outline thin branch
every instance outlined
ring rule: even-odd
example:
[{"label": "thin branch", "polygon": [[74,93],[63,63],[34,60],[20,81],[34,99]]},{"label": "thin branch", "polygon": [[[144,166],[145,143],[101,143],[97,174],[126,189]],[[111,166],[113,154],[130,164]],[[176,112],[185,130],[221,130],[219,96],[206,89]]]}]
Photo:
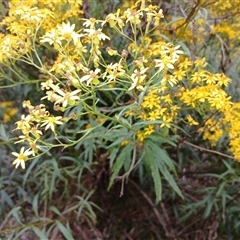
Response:
[{"label": "thin branch", "polygon": [[202,147],[196,145],[189,142],[185,140],[181,143],[184,143],[188,145],[203,151],[208,152],[222,156],[228,158],[239,161],[240,163],[240,159],[238,159],[229,155],[225,154],[222,153],[218,151],[212,150]]},{"label": "thin branch", "polygon": [[180,28],[184,27],[182,31],[181,29],[181,32],[177,35],[177,39],[178,39],[183,35],[189,24],[194,18],[200,9],[202,5],[202,0],[197,0],[197,2],[188,15],[184,22],[175,29],[175,31]]},{"label": "thin branch", "polygon": [[234,16],[238,14],[240,14],[240,11],[236,11],[238,12],[228,14],[224,16],[220,16],[215,18],[210,18],[207,20],[220,20],[229,18]]},{"label": "thin branch", "polygon": [[205,8],[206,8],[206,7],[211,5],[217,2],[217,0],[215,0],[211,2],[207,1],[201,6]]},{"label": "thin branch", "polygon": [[130,174],[142,160],[145,154],[145,152],[143,152],[137,163],[135,163],[136,161],[136,143],[133,150],[132,162],[131,165],[129,169],[124,175],[120,176],[119,176],[115,179],[122,179],[121,187],[120,196],[120,197],[123,196],[124,192],[124,185],[125,181],[129,176]]},{"label": "thin branch", "polygon": [[150,205],[153,209],[155,215],[159,222],[163,228],[165,232],[166,237],[167,236],[171,236],[171,235],[167,228],[168,225],[167,224],[164,217],[162,217],[158,210],[155,206],[154,204],[148,195],[142,190],[140,188],[134,181],[130,180],[131,183],[142,195]]}]

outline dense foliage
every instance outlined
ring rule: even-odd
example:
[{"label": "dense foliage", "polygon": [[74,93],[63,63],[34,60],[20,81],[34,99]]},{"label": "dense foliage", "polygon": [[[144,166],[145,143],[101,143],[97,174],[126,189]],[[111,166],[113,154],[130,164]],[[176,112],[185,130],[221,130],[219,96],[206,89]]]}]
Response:
[{"label": "dense foliage", "polygon": [[[240,223],[238,202],[240,146],[240,118],[238,53],[239,7],[237,1],[162,1],[156,3],[146,0],[118,2],[97,5],[96,1],[66,0],[53,1],[49,4],[42,0],[28,1],[13,1],[1,6],[0,74],[1,102],[1,123],[0,128],[1,150],[1,187],[0,236],[9,239],[31,239],[36,236],[42,239],[126,239],[126,235],[139,239],[177,238],[192,239],[233,239],[239,237],[238,227]],[[130,223],[126,227],[123,221],[117,222],[118,218],[124,218],[119,210],[114,209],[108,196],[125,200],[129,209],[143,210],[144,215],[127,218]],[[135,218],[140,219],[139,229],[133,222]],[[106,220],[110,215],[112,220],[109,229]],[[144,223],[144,219],[149,220],[150,230]],[[148,201],[150,208],[140,201]],[[133,200],[137,204],[127,204]],[[109,207],[113,212],[107,214]]]}]

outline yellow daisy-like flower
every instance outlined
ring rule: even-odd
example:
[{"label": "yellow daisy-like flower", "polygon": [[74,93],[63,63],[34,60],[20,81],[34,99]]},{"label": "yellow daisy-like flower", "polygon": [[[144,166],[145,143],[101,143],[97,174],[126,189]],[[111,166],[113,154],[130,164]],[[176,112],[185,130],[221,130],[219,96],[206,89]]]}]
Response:
[{"label": "yellow daisy-like flower", "polygon": [[64,123],[60,120],[62,120],[62,117],[60,116],[56,116],[58,117],[51,116],[53,117],[49,117],[45,120],[44,120],[42,125],[41,126],[41,127],[45,126],[45,130],[49,129],[50,128],[54,133],[55,131],[55,125],[58,124],[60,125]]},{"label": "yellow daisy-like flower", "polygon": [[28,149],[25,152],[25,148],[23,146],[20,151],[20,153],[14,152],[12,152],[12,156],[13,155],[18,158],[14,160],[12,164],[14,165],[16,164],[16,166],[15,167],[17,168],[21,163],[21,166],[24,170],[25,168],[25,163],[28,159],[28,156],[32,154],[33,152]]},{"label": "yellow daisy-like flower", "polygon": [[145,128],[144,131],[144,135],[147,136],[152,135],[150,134],[154,133],[155,129],[154,131],[154,125],[153,124],[151,125],[147,125],[149,126]]},{"label": "yellow daisy-like flower", "polygon": [[199,123],[192,118],[193,117],[189,115],[187,116],[186,117],[186,118],[190,126],[195,125],[199,125]]},{"label": "yellow daisy-like flower", "polygon": [[57,92],[60,95],[57,95],[57,99],[58,98],[56,102],[54,103],[57,104],[62,104],[63,107],[67,107],[67,105],[71,105],[75,104],[76,101],[80,99],[80,97],[76,95],[81,91],[79,90],[75,90],[71,92],[64,91],[60,89],[58,89]]},{"label": "yellow daisy-like flower", "polygon": [[43,37],[39,37],[41,38],[40,43],[46,43],[46,42],[50,44],[50,45],[54,45],[52,44],[56,43],[58,44],[61,45],[61,41],[59,37],[59,34],[56,29],[51,29],[51,31],[46,33]]}]

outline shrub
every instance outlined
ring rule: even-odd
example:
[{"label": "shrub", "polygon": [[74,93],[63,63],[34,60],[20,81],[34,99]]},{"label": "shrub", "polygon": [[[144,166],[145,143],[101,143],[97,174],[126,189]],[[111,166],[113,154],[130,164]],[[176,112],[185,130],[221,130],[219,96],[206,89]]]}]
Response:
[{"label": "shrub", "polygon": [[[223,72],[215,71],[212,64],[208,63],[202,52],[203,38],[198,39],[191,35],[199,21],[206,28],[200,29],[205,33],[208,26],[206,19],[199,17],[207,13],[201,0],[193,7],[187,18],[167,23],[171,15],[164,16],[165,4],[162,9],[143,0],[135,3],[132,7],[107,14],[103,21],[92,17],[85,19],[81,1],[60,1],[47,5],[42,1],[23,1],[21,8],[16,1],[11,1],[8,15],[3,18],[1,24],[4,32],[0,44],[1,78],[10,81],[15,85],[31,86],[23,97],[30,96],[23,101],[22,114],[14,130],[20,134],[15,144],[21,145],[20,151],[12,150],[14,158],[13,164],[27,169],[23,179],[39,190],[28,196],[22,188],[19,195],[26,197],[33,208],[35,215],[29,224],[16,227],[15,239],[30,228],[41,238],[48,238],[56,227],[67,239],[71,239],[72,218],[88,222],[97,220],[93,209],[98,207],[88,200],[93,193],[83,189],[83,171],[92,171],[96,162],[107,161],[112,173],[108,189],[112,187],[116,180],[122,180],[120,195],[124,194],[124,186],[130,175],[134,173],[142,180],[145,175],[152,177],[157,203],[162,200],[166,183],[166,192],[185,198],[178,174],[180,167],[176,160],[182,158],[178,152],[185,145],[187,150],[191,147],[192,154],[196,154],[193,148],[215,153],[227,158],[240,159],[238,124],[238,102],[233,100],[231,93],[227,88],[231,81]],[[68,209],[52,205],[56,186],[62,186],[63,192],[59,197],[63,200],[70,198]],[[9,215],[14,215],[20,225],[25,212],[15,207]],[[44,215],[40,214],[39,201],[41,195],[45,208]],[[188,204],[181,212],[189,211],[189,215],[194,213],[189,210],[195,204]],[[219,196],[219,190],[209,190],[209,196]],[[219,152],[204,148],[209,146],[214,147],[220,146]],[[169,26],[175,33],[171,35],[166,30]],[[205,147],[197,145],[204,139]],[[49,218],[50,214],[55,214],[55,221]],[[222,28],[215,27],[215,33],[220,32]],[[215,204],[209,200],[209,209]],[[206,210],[204,216],[208,216],[210,210]],[[192,41],[185,41],[190,35]],[[229,163],[223,162],[230,169]],[[14,205],[9,200],[9,207]],[[221,61],[222,67],[227,65]],[[39,176],[39,181],[34,180]],[[222,7],[216,3],[218,8]]]}]

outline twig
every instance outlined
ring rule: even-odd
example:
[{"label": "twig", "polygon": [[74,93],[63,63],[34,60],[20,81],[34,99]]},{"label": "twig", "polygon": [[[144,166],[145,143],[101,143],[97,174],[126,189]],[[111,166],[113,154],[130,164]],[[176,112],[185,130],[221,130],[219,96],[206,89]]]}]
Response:
[{"label": "twig", "polygon": [[210,18],[207,20],[221,20],[232,17],[238,14],[240,14],[240,11],[237,11],[237,12],[225,15],[226,16],[221,16],[214,18]]},{"label": "twig", "polygon": [[197,2],[188,15],[184,22],[175,29],[175,31],[178,29],[182,27],[184,27],[182,31],[177,35],[177,39],[179,39],[183,34],[187,28],[189,24],[194,18],[200,9],[202,5],[202,0],[198,0]]},{"label": "twig", "polygon": [[208,6],[213,4],[217,2],[217,0],[215,0],[211,2],[207,1],[203,4],[203,7],[206,8]]},{"label": "twig", "polygon": [[200,124],[197,128],[193,130],[190,134],[191,135],[196,132],[201,128],[206,125],[205,124],[205,123],[216,114],[220,111],[218,110],[217,110],[204,120],[204,122]]},{"label": "twig", "polygon": [[137,188],[137,189],[143,196],[153,209],[154,213],[156,216],[159,222],[162,226],[165,232],[166,236],[171,236],[171,235],[168,230],[167,227],[167,225],[165,221],[164,221],[156,207],[154,207],[154,205],[152,201],[145,192],[141,190],[139,186],[133,181],[130,179],[131,184],[136,188]]},{"label": "twig", "polygon": [[123,196],[124,192],[124,187],[125,179],[127,179],[128,178],[130,174],[133,170],[142,160],[145,154],[145,152],[143,152],[140,158],[136,164],[135,165],[136,159],[136,149],[137,147],[135,143],[134,147],[133,152],[132,162],[131,165],[129,169],[124,175],[116,177],[118,178],[116,179],[122,179],[121,189],[120,193],[120,197]]},{"label": "twig", "polygon": [[181,143],[184,143],[188,145],[203,151],[208,152],[222,156],[228,158],[239,161],[240,163],[240,159],[238,159],[229,155],[225,154],[222,153],[218,151],[212,150],[202,147],[196,145],[189,142],[185,140]]}]

